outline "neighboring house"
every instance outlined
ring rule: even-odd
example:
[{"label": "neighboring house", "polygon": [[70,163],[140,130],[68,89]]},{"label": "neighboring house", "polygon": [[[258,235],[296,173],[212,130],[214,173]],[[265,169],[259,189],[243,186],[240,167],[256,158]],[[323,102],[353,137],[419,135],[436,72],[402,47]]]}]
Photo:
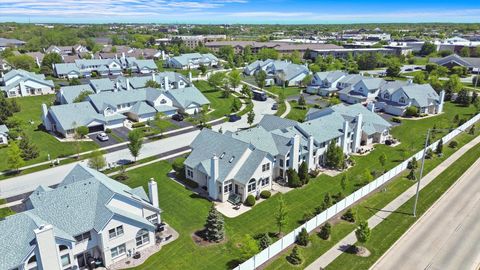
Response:
[{"label": "neighboring house", "polygon": [[454,54],[441,58],[430,58],[430,63],[435,63],[439,65],[444,66],[448,68],[451,68],[455,66],[461,66],[467,68],[468,71],[474,73],[480,72],[480,58],[466,57],[462,57],[456,54]]},{"label": "neighboring house", "polygon": [[308,67],[303,65],[295,64],[285,61],[267,59],[263,61],[258,60],[245,67],[244,72],[247,75],[253,75],[261,70],[265,71],[267,75],[266,85],[270,85],[274,83],[278,85],[292,86],[296,86],[300,85],[303,79],[310,73]]},{"label": "neighboring house", "polygon": [[437,114],[443,111],[445,92],[441,90],[440,95],[428,84],[415,84],[411,82],[401,84],[397,84],[397,87],[390,87],[381,90],[378,96],[378,101],[374,103],[375,109],[381,110],[389,114],[403,116],[408,107],[413,106],[418,108],[419,113],[424,114]]},{"label": "neighboring house", "polygon": [[16,39],[0,38],[0,51],[2,51],[6,49],[7,48],[14,47],[18,47],[22,46],[26,44],[26,42]]},{"label": "neighboring house", "polygon": [[62,56],[67,56],[78,55],[87,53],[91,52],[84,46],[79,44],[71,46],[57,46],[53,45],[46,49],[45,52],[46,54],[51,53],[56,53]]},{"label": "neighboring house", "polygon": [[209,53],[205,54],[195,53],[190,53],[188,54],[182,54],[182,55],[169,58],[165,63],[166,67],[174,68],[179,69],[194,69],[198,68],[202,65],[208,67],[213,67],[217,66],[219,61],[217,57]]},{"label": "neighboring house", "polygon": [[4,92],[7,97],[19,97],[39,95],[52,94],[54,93],[54,84],[52,80],[46,80],[44,74],[37,74],[20,69],[12,70],[5,74],[4,75],[0,82],[0,90]]},{"label": "neighboring house", "polygon": [[124,70],[130,70],[135,73],[146,74],[155,72],[158,68],[153,60],[139,60],[134,57],[125,57],[124,53],[121,58],[93,59],[75,59],[73,63],[62,63],[54,64],[55,76],[63,78],[77,78],[82,76],[87,77],[91,77],[93,72],[94,72],[101,76],[110,76],[108,75],[116,76],[121,75]]},{"label": "neighboring house", "polygon": [[156,233],[161,223],[160,209],[158,203],[157,183],[151,179],[148,185],[148,195],[142,187],[131,188],[100,173],[83,165],[76,165],[56,188],[40,186],[24,200],[26,211],[9,216],[0,222],[0,269],[37,269],[41,270],[92,269],[91,260],[96,261],[108,268],[114,263],[132,256],[134,252],[151,248],[156,245]]},{"label": "neighboring house", "polygon": [[1,58],[0,59],[0,71],[3,72],[11,70],[11,66],[10,65],[5,59]]},{"label": "neighboring house", "polygon": [[0,125],[0,145],[4,144],[8,144],[8,134],[9,130],[7,126],[5,125]]},{"label": "neighboring house", "polygon": [[347,87],[339,91],[338,93],[341,100],[349,104],[362,103],[374,100],[377,96],[382,86],[386,84],[386,81],[380,78],[363,78],[357,82],[349,87]]},{"label": "neighboring house", "polygon": [[342,71],[326,71],[324,72],[316,72],[313,76],[312,80],[309,86],[307,87],[306,92],[312,94],[318,94],[322,96],[329,96],[339,90],[337,87],[338,82],[343,78],[349,74]]},{"label": "neighboring house", "polygon": [[236,203],[244,201],[248,195],[258,195],[262,190],[271,189],[271,182],[279,178],[285,178],[287,169],[298,170],[300,164],[305,161],[309,170],[314,170],[324,165],[326,150],[332,141],[342,148],[345,154],[355,153],[360,150],[361,146],[374,143],[383,143],[389,134],[390,124],[382,118],[359,104],[350,106],[341,104],[322,110],[313,110],[308,112],[307,121],[302,123],[269,115],[265,115],[257,127],[235,132],[218,133],[204,128],[191,144],[192,152],[185,161],[186,178],[196,182],[206,189],[211,199]]},{"label": "neighboring house", "polygon": [[136,122],[142,122],[154,119],[158,112],[170,117],[178,111],[189,114],[195,114],[201,111],[202,107],[210,103],[206,97],[194,86],[170,90],[150,88],[144,88],[127,91],[106,91],[90,94],[84,101],[77,103],[72,103],[81,93],[89,88],[94,90],[91,85],[86,85],[69,88],[62,88],[56,99],[63,105],[53,106],[49,108],[44,104],[42,106],[42,118],[44,126],[46,130],[58,133],[64,137],[73,137],[76,128],[80,126],[85,126],[89,128],[89,133],[97,132],[124,126],[124,123],[127,118]]}]

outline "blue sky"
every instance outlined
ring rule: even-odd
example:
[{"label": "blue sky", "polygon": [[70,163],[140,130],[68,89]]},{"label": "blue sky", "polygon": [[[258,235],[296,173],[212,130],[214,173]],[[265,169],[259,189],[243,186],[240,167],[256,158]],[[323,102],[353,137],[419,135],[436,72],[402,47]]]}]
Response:
[{"label": "blue sky", "polygon": [[35,22],[93,23],[120,22],[145,23],[277,23],[325,23],[390,22],[480,22],[480,0],[459,0],[453,1],[435,0],[417,1],[411,0],[384,1],[374,0],[369,1],[297,0],[61,0],[0,0],[0,21]]}]

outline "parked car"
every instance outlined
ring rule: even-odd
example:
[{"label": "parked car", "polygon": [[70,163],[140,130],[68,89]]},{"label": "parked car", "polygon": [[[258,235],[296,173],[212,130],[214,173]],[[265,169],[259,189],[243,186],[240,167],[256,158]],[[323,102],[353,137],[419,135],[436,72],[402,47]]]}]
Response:
[{"label": "parked car", "polygon": [[109,140],[109,136],[104,132],[100,132],[102,133],[98,133],[97,136],[96,136],[99,141],[107,141]]},{"label": "parked car", "polygon": [[276,103],[274,103],[271,108],[273,110],[278,110],[278,104]]},{"label": "parked car", "polygon": [[412,68],[408,68],[404,70],[408,72],[410,72],[414,70]]},{"label": "parked car", "polygon": [[230,115],[229,116],[229,122],[235,122],[240,120],[241,118],[242,117],[236,114],[232,114]]},{"label": "parked car", "polygon": [[182,121],[184,120],[184,116],[181,114],[174,114],[172,117],[173,120],[178,121]]},{"label": "parked car", "polygon": [[418,67],[414,67],[415,70],[422,70],[422,67],[416,66]]}]

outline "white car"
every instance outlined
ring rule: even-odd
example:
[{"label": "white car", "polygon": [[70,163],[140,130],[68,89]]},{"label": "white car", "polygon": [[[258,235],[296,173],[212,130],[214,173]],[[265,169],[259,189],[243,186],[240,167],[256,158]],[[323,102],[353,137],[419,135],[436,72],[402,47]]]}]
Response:
[{"label": "white car", "polygon": [[97,139],[101,141],[108,141],[109,139],[108,135],[104,132],[100,132],[102,133],[97,134]]}]

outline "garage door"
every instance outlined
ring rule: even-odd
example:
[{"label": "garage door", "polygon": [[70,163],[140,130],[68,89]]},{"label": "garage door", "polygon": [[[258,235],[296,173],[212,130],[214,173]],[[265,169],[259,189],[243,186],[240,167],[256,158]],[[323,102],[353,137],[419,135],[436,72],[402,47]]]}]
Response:
[{"label": "garage door", "polygon": [[104,127],[103,125],[99,125],[97,126],[93,126],[89,127],[89,133],[100,132],[100,131],[104,131]]}]

